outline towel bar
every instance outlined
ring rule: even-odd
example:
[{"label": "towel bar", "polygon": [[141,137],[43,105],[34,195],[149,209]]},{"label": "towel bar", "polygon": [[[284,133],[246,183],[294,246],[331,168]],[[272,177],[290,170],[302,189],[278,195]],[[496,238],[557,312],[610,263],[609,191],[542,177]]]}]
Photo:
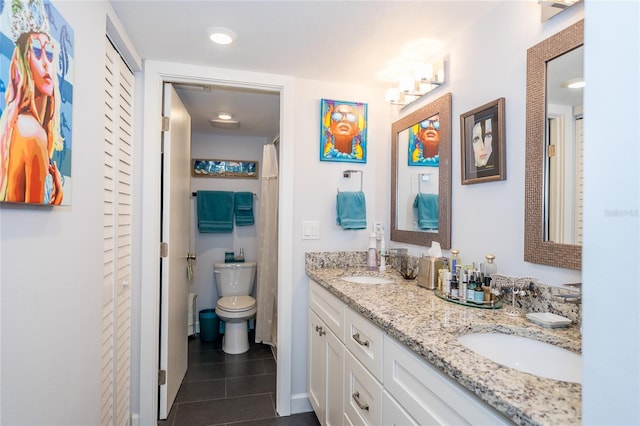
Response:
[{"label": "towel bar", "polygon": [[[197,192],[192,192],[192,196],[196,197],[197,196]],[[257,199],[258,199],[258,197],[256,193],[253,193],[254,198]]]},{"label": "towel bar", "polygon": [[432,174],[433,173],[419,173],[417,174],[418,180],[418,193],[422,193],[422,183],[425,177],[427,177],[427,182]]}]

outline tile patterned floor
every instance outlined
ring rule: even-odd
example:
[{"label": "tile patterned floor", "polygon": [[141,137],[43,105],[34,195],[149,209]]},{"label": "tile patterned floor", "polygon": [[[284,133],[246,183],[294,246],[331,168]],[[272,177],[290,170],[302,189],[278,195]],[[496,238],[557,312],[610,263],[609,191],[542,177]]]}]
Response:
[{"label": "tile patterned floor", "polygon": [[278,417],[275,410],[276,372],[276,364],[269,346],[253,343],[247,353],[236,355],[228,355],[222,351],[220,338],[214,342],[202,342],[196,337],[189,337],[189,362],[188,369],[167,420],[158,422],[159,426],[295,426],[315,426],[319,424],[314,412],[297,414],[286,417]]}]

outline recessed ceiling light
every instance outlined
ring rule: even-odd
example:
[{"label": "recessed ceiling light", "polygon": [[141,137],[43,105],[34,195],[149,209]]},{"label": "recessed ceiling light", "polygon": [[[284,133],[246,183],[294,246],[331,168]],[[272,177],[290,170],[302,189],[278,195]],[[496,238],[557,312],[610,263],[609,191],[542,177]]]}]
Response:
[{"label": "recessed ceiling light", "polygon": [[221,113],[218,113],[217,117],[222,120],[230,120],[232,117],[233,116],[229,113],[223,112],[219,112]]},{"label": "recessed ceiling light", "polygon": [[207,29],[207,33],[211,41],[215,43],[224,45],[232,43],[236,39],[237,35],[234,31],[224,27],[211,27]]}]

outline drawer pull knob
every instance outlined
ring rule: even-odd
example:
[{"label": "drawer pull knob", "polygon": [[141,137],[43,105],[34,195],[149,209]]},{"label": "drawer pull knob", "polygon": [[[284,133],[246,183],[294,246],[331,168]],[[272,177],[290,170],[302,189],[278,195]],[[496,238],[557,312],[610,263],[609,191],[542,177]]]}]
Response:
[{"label": "drawer pull knob", "polygon": [[316,331],[320,334],[318,335],[322,336],[326,334],[326,331],[323,330],[323,327],[319,326],[316,325]]},{"label": "drawer pull knob", "polygon": [[360,396],[358,391],[356,391],[356,392],[352,394],[352,397],[360,409],[364,410],[369,411],[369,405],[367,404],[362,404],[364,403],[360,402],[359,397]]},{"label": "drawer pull knob", "polygon": [[357,334],[352,335],[353,339],[359,344],[362,346],[369,347],[370,344],[368,340],[366,341],[362,341],[360,338],[360,337],[359,333],[355,333]]}]

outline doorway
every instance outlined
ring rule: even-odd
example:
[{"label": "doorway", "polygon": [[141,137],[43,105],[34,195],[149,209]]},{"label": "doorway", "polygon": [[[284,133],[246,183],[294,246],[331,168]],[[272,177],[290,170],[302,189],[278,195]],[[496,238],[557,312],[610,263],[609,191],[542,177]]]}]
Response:
[{"label": "doorway", "polygon": [[291,323],[292,269],[285,267],[283,260],[292,258],[293,243],[291,226],[282,225],[293,222],[293,178],[293,145],[288,142],[293,140],[294,107],[293,78],[188,65],[148,61],[145,67],[143,97],[146,105],[144,113],[144,148],[140,156],[143,170],[141,186],[145,189],[142,194],[141,247],[140,277],[141,287],[141,309],[140,378],[139,387],[141,424],[152,424],[156,421],[158,389],[158,356],[159,298],[157,285],[159,281],[158,260],[158,248],[160,220],[159,214],[160,196],[158,177],[160,173],[160,145],[158,129],[161,125],[160,111],[162,99],[162,82],[167,81],[197,84],[220,85],[280,92],[280,168],[279,191],[281,195],[278,204],[279,218],[278,271],[278,344],[276,412],[284,417],[291,413],[291,331],[287,325]]}]

